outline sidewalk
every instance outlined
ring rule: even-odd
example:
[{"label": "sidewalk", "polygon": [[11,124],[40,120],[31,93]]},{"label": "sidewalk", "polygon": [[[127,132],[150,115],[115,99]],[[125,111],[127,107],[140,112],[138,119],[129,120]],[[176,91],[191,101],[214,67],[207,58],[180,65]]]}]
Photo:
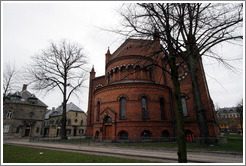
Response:
[{"label": "sidewalk", "polygon": [[[36,142],[30,142],[26,139],[20,139],[18,140],[4,140],[3,143],[6,144],[19,145],[30,146],[38,148],[46,148],[58,150],[78,152],[81,153],[86,153],[100,155],[114,156],[118,157],[143,159],[152,161],[169,162],[173,162],[177,163],[178,160],[176,151],[165,150],[143,149],[138,149],[122,147],[102,146],[97,146],[81,144],[58,143]],[[187,154],[188,162],[203,163],[243,163],[243,155],[235,154],[216,153],[206,152],[194,152],[188,151]]]}]

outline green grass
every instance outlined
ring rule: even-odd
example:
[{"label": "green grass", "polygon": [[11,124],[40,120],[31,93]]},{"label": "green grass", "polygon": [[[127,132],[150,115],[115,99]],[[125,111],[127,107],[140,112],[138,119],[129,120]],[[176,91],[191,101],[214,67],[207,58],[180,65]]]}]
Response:
[{"label": "green grass", "polygon": [[187,149],[193,150],[196,149],[202,150],[217,151],[235,152],[243,152],[243,139],[238,139],[228,138],[226,143],[221,142],[221,141],[216,144],[208,146],[201,146],[197,143],[188,143],[187,145]]},{"label": "green grass", "polygon": [[232,137],[239,138],[243,138],[243,136],[238,134],[224,134],[224,137]]},{"label": "green grass", "polygon": [[[34,148],[21,146],[5,145],[4,143],[3,148],[3,163],[150,163],[150,161],[141,160],[129,159],[113,157],[105,156],[94,155],[77,153],[75,152],[68,152],[53,150]],[[39,153],[42,152],[42,154]]]},{"label": "green grass", "polygon": [[[227,138],[227,143],[223,143],[221,140],[216,144],[209,146],[202,146],[198,143],[200,142],[191,143],[187,143],[187,150],[200,150],[219,151],[226,151],[239,152],[243,152],[243,137],[242,135],[234,134],[226,134],[223,136]],[[177,149],[177,143],[175,142],[153,142],[147,141],[145,142],[140,142],[136,143],[126,142],[122,143],[118,142],[119,143],[102,142],[102,144],[120,147],[139,148],[143,148],[162,149]],[[93,140],[88,139],[84,138],[74,138],[76,139],[62,140],[44,140],[47,141],[53,141],[59,143],[84,143],[92,141],[93,144]]]},{"label": "green grass", "polygon": [[[216,144],[206,146],[202,146],[198,143],[200,142],[188,143],[186,144],[187,148],[187,150],[200,150],[219,151],[224,151],[239,152],[243,152],[243,137],[239,135],[240,136],[235,136],[235,134],[232,138],[230,134],[229,136],[224,136],[227,137],[227,142],[225,143],[222,141],[221,140]],[[138,148],[151,148],[156,149],[154,148],[163,149],[177,149],[177,143],[175,142],[146,142],[144,143],[118,143],[114,145],[117,146],[133,147]]]}]

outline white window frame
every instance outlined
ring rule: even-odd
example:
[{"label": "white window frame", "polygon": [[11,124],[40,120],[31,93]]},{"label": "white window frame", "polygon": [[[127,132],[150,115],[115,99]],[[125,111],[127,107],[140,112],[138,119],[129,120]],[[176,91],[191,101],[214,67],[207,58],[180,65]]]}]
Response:
[{"label": "white window frame", "polygon": [[11,111],[7,112],[6,117],[6,119],[12,119],[13,115],[13,113],[14,112]]},{"label": "white window frame", "polygon": [[10,125],[4,125],[3,128],[3,133],[8,133],[9,131]]}]

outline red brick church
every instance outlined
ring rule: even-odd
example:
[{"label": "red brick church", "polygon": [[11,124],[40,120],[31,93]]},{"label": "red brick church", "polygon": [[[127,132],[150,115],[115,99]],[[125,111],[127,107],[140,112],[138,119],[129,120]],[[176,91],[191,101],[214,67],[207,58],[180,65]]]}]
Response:
[{"label": "red brick church", "polygon": [[[106,140],[130,140],[155,139],[176,137],[177,133],[175,123],[174,104],[173,86],[169,75],[156,65],[165,66],[164,62],[160,59],[158,59],[152,54],[159,48],[160,42],[156,40],[127,39],[115,52],[111,54],[109,48],[105,56],[106,63],[105,70],[105,75],[97,77],[94,66],[90,73],[90,80],[89,91],[87,125],[87,136],[95,139]],[[185,125],[185,131],[189,138],[193,140],[199,137],[199,129],[196,115],[193,108],[193,99],[191,83],[190,79],[185,71],[186,66],[184,65],[184,70],[179,73],[181,86],[183,113]],[[211,137],[218,137],[219,129],[215,119],[215,112],[213,103],[210,97],[202,63],[200,60],[199,69],[200,90],[203,102],[207,110],[206,114],[207,122],[209,129],[209,133]]]}]

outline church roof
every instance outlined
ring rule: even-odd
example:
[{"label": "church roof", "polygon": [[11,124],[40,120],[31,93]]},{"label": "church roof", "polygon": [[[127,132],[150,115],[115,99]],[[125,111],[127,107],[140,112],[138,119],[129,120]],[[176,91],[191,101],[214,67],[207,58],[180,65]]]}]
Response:
[{"label": "church roof", "polygon": [[149,40],[137,39],[133,39],[129,38],[110,56],[110,60],[123,56],[132,55],[145,55],[147,56],[154,52],[154,47],[153,47],[156,42],[155,40]]}]

